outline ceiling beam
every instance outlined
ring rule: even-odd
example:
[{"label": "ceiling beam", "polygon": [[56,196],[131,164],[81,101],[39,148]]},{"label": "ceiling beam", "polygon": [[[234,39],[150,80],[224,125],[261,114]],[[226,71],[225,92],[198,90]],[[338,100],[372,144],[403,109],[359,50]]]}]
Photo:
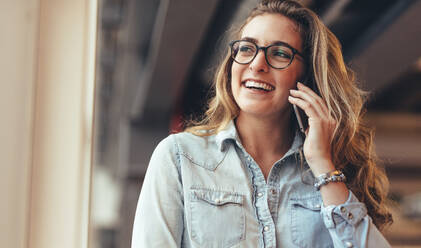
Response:
[{"label": "ceiling beam", "polygon": [[421,51],[420,47],[421,41],[421,1],[414,1],[414,3],[403,13],[382,33],[374,40],[370,43],[365,45],[360,52],[351,62],[351,66],[357,73],[362,82],[363,87],[368,90],[378,90],[390,84],[396,78],[411,67],[421,56]]},{"label": "ceiling beam", "polygon": [[131,118],[138,121],[142,122],[145,116],[154,118],[154,113],[159,113],[159,116],[163,116],[167,113],[171,112],[178,95],[183,88],[183,82],[194,59],[194,55],[199,47],[203,36],[213,16],[219,0],[198,1],[194,0],[187,0],[185,1],[169,1],[161,34],[159,38],[159,45],[153,62],[140,78],[138,88],[136,92],[136,97],[131,106]]}]

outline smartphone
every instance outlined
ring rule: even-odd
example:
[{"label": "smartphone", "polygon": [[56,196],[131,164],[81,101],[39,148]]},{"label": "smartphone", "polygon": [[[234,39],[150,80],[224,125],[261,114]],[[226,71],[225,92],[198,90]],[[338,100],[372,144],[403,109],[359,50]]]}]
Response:
[{"label": "smartphone", "polygon": [[308,127],[308,122],[307,117],[303,110],[299,109],[300,108],[295,105],[296,104],[292,104],[293,106],[294,111],[298,124],[299,129],[302,133],[305,137],[306,135],[306,131]]},{"label": "smartphone", "polygon": [[[297,120],[299,129],[300,131],[304,136],[305,138],[306,134],[306,131],[308,127],[308,118],[304,111],[300,108],[298,107],[294,104],[291,105],[293,105],[293,109]],[[308,84],[308,80],[306,80],[302,83],[304,84],[312,89],[316,94],[320,95],[316,85],[313,83]]]}]

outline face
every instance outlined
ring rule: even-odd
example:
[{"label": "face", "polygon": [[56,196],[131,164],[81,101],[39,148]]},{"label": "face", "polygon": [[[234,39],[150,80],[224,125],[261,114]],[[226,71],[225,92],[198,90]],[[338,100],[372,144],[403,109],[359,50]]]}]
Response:
[{"label": "face", "polygon": [[[240,109],[240,115],[244,114],[248,114],[260,117],[266,117],[277,118],[290,111],[290,105],[288,101],[289,90],[295,88],[297,82],[302,76],[304,72],[304,61],[300,56],[296,55],[290,65],[284,69],[275,69],[268,65],[265,59],[264,53],[261,49],[251,63],[244,65],[233,62],[231,70],[231,83],[232,93],[236,102]],[[302,40],[295,23],[291,20],[279,14],[264,14],[253,18],[243,29],[241,39],[253,39],[258,46],[267,46],[280,41],[288,44],[302,53]]]}]

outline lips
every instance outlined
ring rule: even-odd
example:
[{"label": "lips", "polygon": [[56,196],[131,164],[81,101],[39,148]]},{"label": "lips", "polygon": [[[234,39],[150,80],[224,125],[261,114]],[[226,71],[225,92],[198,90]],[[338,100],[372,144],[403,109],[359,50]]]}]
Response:
[{"label": "lips", "polygon": [[242,83],[246,88],[251,89],[259,90],[267,92],[273,91],[276,88],[270,84],[259,80],[254,80],[250,79],[242,82]]}]

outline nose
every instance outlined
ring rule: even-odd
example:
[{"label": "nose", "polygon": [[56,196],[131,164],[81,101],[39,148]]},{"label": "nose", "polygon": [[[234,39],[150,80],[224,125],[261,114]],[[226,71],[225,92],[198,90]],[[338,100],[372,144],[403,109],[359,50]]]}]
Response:
[{"label": "nose", "polygon": [[250,70],[256,72],[268,72],[269,68],[269,66],[267,63],[264,50],[260,49],[259,50],[256,56],[253,60],[249,65]]}]

